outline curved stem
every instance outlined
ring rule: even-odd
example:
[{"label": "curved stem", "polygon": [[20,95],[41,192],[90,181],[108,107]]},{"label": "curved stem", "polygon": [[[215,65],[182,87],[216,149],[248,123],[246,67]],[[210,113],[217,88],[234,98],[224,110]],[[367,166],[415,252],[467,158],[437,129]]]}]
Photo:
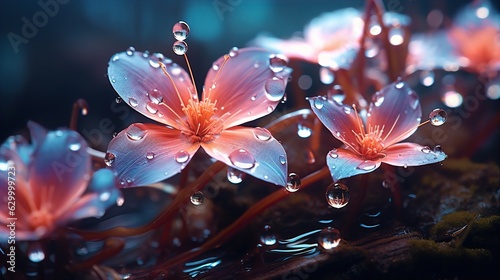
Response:
[{"label": "curved stem", "polygon": [[79,99],[73,103],[73,105],[69,128],[76,131],[77,126],[78,114],[80,111],[82,115],[87,115],[88,110],[88,106],[87,102],[83,99]]},{"label": "curved stem", "polygon": [[[258,215],[288,196],[290,193],[283,189],[279,189],[263,199],[249,209],[241,216],[237,220],[199,247],[191,250],[169,259],[165,262],[156,265],[157,268],[152,270],[151,274],[160,273],[169,268],[189,260],[209,250],[220,246],[226,242],[230,237],[245,227]],[[305,177],[302,181],[301,190],[326,177],[331,176],[327,166]]]}]

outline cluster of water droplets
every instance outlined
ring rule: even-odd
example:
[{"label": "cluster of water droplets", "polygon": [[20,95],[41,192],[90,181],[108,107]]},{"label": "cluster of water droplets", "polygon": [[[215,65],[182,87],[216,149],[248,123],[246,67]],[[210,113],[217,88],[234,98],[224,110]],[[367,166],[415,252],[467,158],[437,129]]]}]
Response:
[{"label": "cluster of water droplets", "polygon": [[188,44],[184,41],[188,36],[190,31],[190,27],[187,23],[183,21],[180,21],[175,24],[174,25],[172,31],[174,37],[177,41],[173,43],[173,50],[175,54],[179,55],[183,55],[187,52],[188,48]]},{"label": "cluster of water droplets", "polygon": [[338,209],[342,208],[348,204],[350,198],[349,191],[348,187],[344,184],[339,182],[335,183],[334,183],[327,187],[326,194],[325,194],[328,204],[334,208]]}]

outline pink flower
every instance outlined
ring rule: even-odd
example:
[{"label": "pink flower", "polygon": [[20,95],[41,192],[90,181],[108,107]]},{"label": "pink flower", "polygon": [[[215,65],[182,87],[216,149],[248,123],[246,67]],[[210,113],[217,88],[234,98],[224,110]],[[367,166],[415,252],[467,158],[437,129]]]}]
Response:
[{"label": "pink flower", "polygon": [[339,68],[346,68],[353,60],[359,48],[359,43],[363,30],[364,23],[361,17],[361,13],[357,10],[353,8],[347,8],[323,14],[313,19],[304,29],[304,38],[300,37],[295,37],[288,40],[283,40],[263,35],[258,36],[252,43],[258,46],[281,52],[288,57],[300,59],[326,67]]},{"label": "pink flower", "polygon": [[107,208],[116,202],[121,192],[115,187],[115,179],[113,173],[106,169],[102,169],[92,174],[91,161],[87,151],[87,144],[79,134],[71,130],[63,129],[49,132],[39,125],[29,121],[28,126],[31,133],[31,145],[22,136],[13,136],[7,139],[0,148],[0,195],[5,208],[0,213],[0,242],[6,242],[10,234],[7,226],[11,221],[15,221],[16,240],[37,240],[49,236],[58,227],[64,226],[73,221],[89,217],[101,217]]},{"label": "pink flower", "polygon": [[[189,75],[180,67],[162,55],[128,51],[114,55],[109,63],[108,74],[112,85],[121,97],[133,108],[147,117],[162,123],[164,125],[134,123],[121,132],[110,142],[105,161],[117,175],[120,187],[126,187],[150,184],[166,179],[180,172],[192,158],[196,151],[201,147],[212,157],[228,165],[265,181],[280,185],[286,185],[287,171],[286,153],[282,146],[266,129],[243,127],[238,125],[270,114],[282,99],[291,69],[286,66],[286,58],[260,49],[251,48],[239,50],[235,49],[215,62],[206,77],[201,100],[199,100]],[[161,63],[165,64],[165,69],[161,68]]]},{"label": "pink flower", "polygon": [[445,159],[446,155],[439,149],[432,150],[428,147],[413,143],[398,143],[413,134],[416,130],[421,120],[421,108],[417,94],[402,81],[398,81],[385,87],[374,95],[366,116],[361,116],[354,108],[339,103],[333,100],[328,100],[324,97],[315,97],[309,99],[312,109],[321,121],[331,132],[333,136],[344,143],[344,147],[331,150],[327,156],[327,163],[334,181],[360,174],[371,172],[379,167],[381,163],[385,163],[396,166],[415,166],[439,162]]}]

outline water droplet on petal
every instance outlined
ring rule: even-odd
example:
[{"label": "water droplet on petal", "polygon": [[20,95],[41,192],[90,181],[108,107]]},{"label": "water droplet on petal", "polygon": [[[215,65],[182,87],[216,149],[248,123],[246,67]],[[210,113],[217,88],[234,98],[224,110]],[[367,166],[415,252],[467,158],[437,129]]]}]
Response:
[{"label": "water droplet on petal", "polygon": [[424,146],[421,150],[422,152],[426,154],[430,153],[430,148],[428,146]]},{"label": "water droplet on petal", "polygon": [[266,141],[270,140],[272,137],[271,133],[267,130],[267,129],[258,127],[256,128],[255,128],[253,132],[254,132],[255,137],[259,140]]},{"label": "water droplet on petal", "polygon": [[328,156],[334,159],[337,159],[339,156],[336,149],[334,149],[328,152]]},{"label": "water droplet on petal", "polygon": [[379,107],[383,102],[385,98],[385,97],[379,94],[377,94],[373,96],[374,105],[377,107]]},{"label": "water droplet on petal", "polygon": [[229,56],[231,57],[235,57],[238,53],[239,49],[237,47],[233,47],[229,52]]},{"label": "water droplet on petal", "polygon": [[149,98],[151,102],[153,102],[155,104],[159,104],[163,102],[163,97],[161,93],[161,92],[156,89],[154,89],[149,93],[148,94]]},{"label": "water droplet on petal", "polygon": [[121,97],[116,97],[115,102],[118,104],[122,102],[123,101]]},{"label": "water droplet on petal", "polygon": [[276,244],[277,240],[276,236],[273,229],[268,225],[266,225],[263,230],[260,236],[260,240],[262,245],[268,246],[272,246]]},{"label": "water droplet on petal", "polygon": [[253,168],[255,165],[255,159],[251,153],[244,149],[238,149],[234,151],[228,156],[228,157],[232,164],[238,168],[247,169]]},{"label": "water droplet on petal", "polygon": [[345,113],[348,114],[350,114],[352,111],[351,107],[347,106],[344,106],[343,108]]},{"label": "water droplet on petal", "polygon": [[398,89],[402,89],[404,85],[404,82],[402,81],[398,81],[395,85],[396,88]]},{"label": "water droplet on petal", "polygon": [[326,101],[323,97],[319,97],[314,99],[314,104],[315,108],[320,110],[321,109],[322,109],[324,105],[324,101]]},{"label": "water droplet on petal", "polygon": [[299,123],[297,126],[297,133],[300,138],[307,138],[311,136],[312,134],[312,130],[308,127],[304,125]]},{"label": "water droplet on petal", "polygon": [[288,176],[287,184],[286,187],[285,187],[288,192],[294,192],[298,191],[301,185],[301,181],[300,176],[295,173],[290,173]]},{"label": "water droplet on petal", "polygon": [[333,207],[338,209],[343,207],[347,205],[349,201],[349,190],[348,188],[345,184],[341,183],[335,183],[330,185],[327,189],[326,194],[326,199],[329,205]]},{"label": "water droplet on petal", "polygon": [[179,55],[183,55],[187,52],[188,48],[188,44],[183,41],[176,41],[173,45],[173,50],[175,54]]},{"label": "water droplet on petal", "polygon": [[429,115],[429,119],[432,125],[437,126],[439,126],[445,123],[447,118],[447,112],[441,109],[434,109]]},{"label": "water droplet on petal", "polygon": [[181,150],[175,156],[175,160],[179,163],[186,163],[188,161],[190,156],[188,152]]},{"label": "water droplet on petal", "polygon": [[279,54],[274,54],[270,56],[269,65],[269,66],[272,71],[276,73],[280,72],[284,70],[288,63],[288,59],[283,55]]},{"label": "water droplet on petal", "polygon": [[127,126],[126,133],[127,137],[131,140],[136,141],[143,139],[147,132],[145,125],[138,123],[134,123],[136,124],[131,124],[128,128]]},{"label": "water droplet on petal", "polygon": [[155,157],[155,153],[151,152],[147,152],[146,154],[146,158],[149,160],[151,160]]},{"label": "water droplet on petal", "polygon": [[227,172],[227,177],[228,181],[234,184],[238,184],[242,182],[245,173],[241,172],[241,171],[231,167],[228,167]]},{"label": "water droplet on petal", "polygon": [[131,46],[127,49],[126,53],[128,56],[132,56],[134,54],[135,50],[135,48]]},{"label": "water droplet on petal", "polygon": [[285,165],[287,161],[286,158],[286,156],[282,155],[280,155],[279,158],[280,163],[283,165]]},{"label": "water droplet on petal", "polygon": [[45,254],[42,248],[41,244],[40,244],[37,242],[30,245],[27,251],[28,257],[31,262],[38,263],[44,260],[45,258]]},{"label": "water droplet on petal", "polygon": [[180,21],[175,24],[174,25],[172,31],[175,39],[179,41],[181,41],[185,40],[188,36],[190,31],[190,27],[189,26],[186,22],[182,21]]},{"label": "water droplet on petal", "polygon": [[265,84],[265,90],[266,96],[269,100],[274,101],[278,101],[282,99],[284,94],[285,87],[285,83],[283,79],[278,77],[273,77],[272,79],[268,80]]},{"label": "water droplet on petal", "polygon": [[105,155],[104,160],[105,163],[108,167],[112,166],[113,163],[116,157],[113,153],[109,152],[108,151]]},{"label": "water droplet on petal", "polygon": [[190,200],[192,204],[197,206],[201,205],[204,201],[204,194],[200,191],[197,192],[191,195]]},{"label": "water droplet on petal", "polygon": [[147,50],[143,52],[142,57],[145,58],[149,57],[149,51]]},{"label": "water droplet on petal", "polygon": [[134,98],[129,98],[129,102],[130,106],[134,108],[138,106],[138,101]]},{"label": "water droplet on petal", "polygon": [[149,102],[146,104],[146,108],[148,112],[152,114],[156,114],[158,111],[158,109],[157,109],[155,104],[153,102]]},{"label": "water droplet on petal", "polygon": [[116,55],[112,57],[112,61],[114,62],[118,60],[119,60],[120,56],[119,58],[119,55]]},{"label": "water droplet on petal", "polygon": [[80,150],[81,146],[81,143],[80,142],[77,142],[69,144],[69,148],[70,150],[75,152],[79,150]]},{"label": "water droplet on petal", "polygon": [[363,162],[359,164],[356,168],[362,170],[367,171],[371,171],[378,167],[377,166],[374,162],[368,161],[363,161]]},{"label": "water droplet on petal", "polygon": [[219,65],[215,63],[212,65],[212,70],[216,71],[219,70]]},{"label": "water droplet on petal", "polygon": [[156,61],[152,59],[149,60],[149,65],[154,68],[159,68],[160,66],[160,65],[159,61]]},{"label": "water droplet on petal", "polygon": [[326,250],[330,250],[337,247],[341,241],[340,232],[337,228],[327,227],[322,230],[318,235],[318,243],[322,248]]},{"label": "water droplet on petal", "polygon": [[418,109],[419,101],[418,95],[413,91],[411,90],[407,92],[409,96],[408,98],[410,107],[414,110]]},{"label": "water droplet on petal", "polygon": [[440,145],[436,145],[433,150],[433,152],[438,153],[444,153],[441,146]]}]

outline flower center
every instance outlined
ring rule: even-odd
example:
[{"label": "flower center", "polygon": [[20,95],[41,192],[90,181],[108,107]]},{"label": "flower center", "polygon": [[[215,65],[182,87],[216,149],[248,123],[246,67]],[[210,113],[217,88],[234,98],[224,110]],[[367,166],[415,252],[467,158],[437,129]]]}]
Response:
[{"label": "flower center", "polygon": [[43,231],[43,232],[49,229],[53,226],[53,217],[51,213],[44,209],[40,210],[37,210],[31,213],[30,214],[28,218],[28,223],[31,229],[37,231]]},{"label": "flower center", "polygon": [[360,155],[364,158],[370,160],[374,160],[386,156],[382,152],[384,149],[384,145],[382,144],[382,140],[381,136],[382,136],[383,129],[378,126],[373,127],[369,127],[368,133],[356,133],[353,131],[356,135],[357,144],[358,148],[357,150]]},{"label": "flower center", "polygon": [[191,142],[211,142],[222,130],[222,120],[214,116],[215,111],[217,110],[216,106],[216,102],[212,102],[209,98],[206,98],[202,101],[190,99],[188,104],[182,108],[186,115],[186,129],[182,130],[182,133],[189,138]]}]

